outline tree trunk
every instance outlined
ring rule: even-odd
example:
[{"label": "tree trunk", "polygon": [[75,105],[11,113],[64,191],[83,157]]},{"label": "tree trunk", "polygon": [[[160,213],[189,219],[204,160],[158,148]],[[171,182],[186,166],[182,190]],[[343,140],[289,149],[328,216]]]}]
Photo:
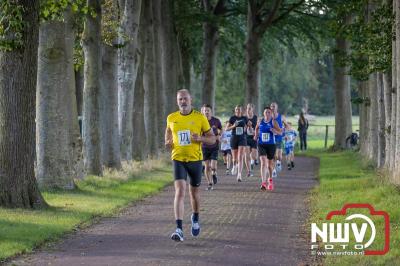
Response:
[{"label": "tree trunk", "polygon": [[246,68],[247,66],[246,73],[246,103],[253,103],[255,106],[255,113],[260,113],[259,94],[259,71],[260,51],[260,47],[261,37],[256,33],[251,30],[252,26],[251,22],[248,26],[249,31],[246,43]]},{"label": "tree trunk", "polygon": [[[173,0],[162,0],[161,3],[161,10],[164,10],[161,13],[161,26],[160,39],[162,55],[162,75],[163,87],[165,91],[165,95],[174,95],[178,89],[178,71],[180,63],[177,59],[179,58],[178,48],[178,42],[176,34],[174,27],[172,15]],[[165,99],[165,104],[166,114],[172,113],[175,109],[175,102]],[[163,124],[163,129],[165,126]]]},{"label": "tree trunk", "polygon": [[[394,173],[395,162],[396,142],[396,123],[397,121],[396,117],[397,107],[397,76],[397,41],[393,37],[392,46],[392,83],[391,87],[392,89],[392,93],[391,97],[392,101],[391,114],[390,139],[389,172]],[[396,13],[397,7],[397,0],[393,0],[393,14],[397,21]],[[397,29],[397,22],[393,24],[393,31],[396,36],[400,33],[400,29]]]},{"label": "tree trunk", "polygon": [[159,130],[157,129],[157,125],[158,109],[156,97],[155,69],[154,46],[153,18],[152,11],[152,1],[145,1],[144,6],[144,25],[143,25],[145,33],[145,56],[144,67],[143,82],[145,93],[145,98],[144,107],[145,117],[144,115],[145,123],[146,133],[149,151],[150,155],[158,155],[158,143],[159,139],[158,136]]},{"label": "tree trunk", "polygon": [[394,161],[393,182],[398,185],[400,182],[400,125],[400,37],[399,39],[400,33],[400,3],[396,2],[396,19],[395,23],[396,27],[396,37],[397,35],[396,42],[396,80],[397,78],[396,87],[396,125],[395,129],[396,139],[396,146],[395,144],[396,149],[395,154]]},{"label": "tree trunk", "polygon": [[179,67],[179,86],[183,88],[189,90],[191,89],[191,58],[189,48],[184,45],[185,44],[180,44],[179,55],[180,61],[181,63]]},{"label": "tree trunk", "polygon": [[139,23],[142,7],[142,0],[135,0],[125,2],[125,7],[121,24],[123,34],[122,38],[128,38],[123,40],[127,44],[121,49],[120,60],[121,67],[120,71],[119,98],[119,130],[121,138],[121,157],[125,160],[130,160],[132,157],[132,141],[133,129],[132,125],[133,93],[137,72],[138,62],[137,55],[138,35]]},{"label": "tree trunk", "polygon": [[35,105],[37,70],[37,60],[39,25],[39,0],[19,0],[14,3],[23,6],[23,18],[25,27],[22,35],[23,47],[9,52],[0,51],[0,163],[1,167],[0,176],[0,206],[7,207],[32,208],[46,207],[47,205],[41,195],[36,182],[34,170],[35,156]]},{"label": "tree trunk", "polygon": [[378,116],[377,124],[378,128],[378,145],[377,162],[377,166],[380,168],[384,166],[385,158],[385,150],[386,146],[385,141],[385,125],[386,121],[385,112],[384,101],[383,80],[383,74],[381,73],[377,73],[377,86],[378,106],[378,110],[377,108]]},{"label": "tree trunk", "polygon": [[212,22],[207,21],[203,23],[203,37],[204,35],[203,44],[203,62],[202,85],[203,86],[202,93],[202,104],[209,104],[213,107],[215,112],[215,78],[216,70],[218,39],[218,27]]},{"label": "tree trunk", "polygon": [[40,187],[45,188],[60,189],[74,189],[74,182],[73,178],[79,176],[81,159],[81,152],[82,146],[79,129],[77,107],[75,91],[75,76],[73,62],[74,32],[72,26],[72,19],[69,12],[65,12],[65,22],[57,21],[50,21],[43,23],[40,29],[39,46],[38,69],[36,119],[36,150],[37,154],[36,169],[36,177]]},{"label": "tree trunk", "polygon": [[84,81],[84,79],[83,68],[79,68],[81,69],[75,70],[75,82],[76,94],[77,108],[78,116],[82,116],[83,95]]},{"label": "tree trunk", "polygon": [[86,174],[93,175],[102,175],[101,149],[100,134],[100,115],[99,108],[101,61],[101,0],[87,0],[87,4],[89,8],[93,9],[96,15],[94,18],[91,14],[87,14],[82,39],[85,58],[84,69],[84,82],[83,105],[83,130],[84,162]]},{"label": "tree trunk", "polygon": [[378,145],[379,129],[379,125],[378,120],[379,122],[378,109],[378,98],[377,79],[377,75],[378,74],[374,73],[370,75],[368,84],[369,86],[370,107],[369,110],[369,125],[370,137],[369,141],[370,145],[369,154],[368,158],[372,160],[377,167],[378,159],[378,155],[379,149]]},{"label": "tree trunk", "polygon": [[101,115],[101,125],[102,161],[104,166],[116,169],[121,169],[120,146],[120,141],[118,129],[118,89],[117,66],[118,64],[117,49],[113,47],[103,44],[101,87],[101,105],[100,109]]},{"label": "tree trunk", "polygon": [[369,143],[367,142],[368,138],[368,121],[369,123],[368,116],[368,101],[366,101],[368,84],[366,81],[361,81],[358,86],[359,90],[361,96],[364,101],[360,104],[359,127],[359,136],[360,148],[360,152],[363,156],[367,157],[368,151],[367,153]]},{"label": "tree trunk", "polygon": [[[334,81],[335,87],[335,139],[334,146],[339,149],[346,149],[346,139],[352,132],[352,111],[351,107],[350,84],[350,77],[346,73],[346,67],[335,66],[335,77]],[[347,45],[346,40],[337,38],[336,43],[337,49],[340,51],[347,51]]]},{"label": "tree trunk", "polygon": [[[166,96],[162,80],[162,72],[161,49],[162,46],[160,42],[161,26],[161,0],[152,0],[153,24],[153,29],[154,43],[153,41],[154,49],[154,67],[155,77],[156,99],[156,105],[158,109],[158,118],[156,122],[157,128],[161,129],[165,127],[166,113],[166,108],[165,104],[166,100]],[[163,142],[161,139],[161,134],[158,134],[159,137],[156,141],[159,150],[164,147]]]},{"label": "tree trunk", "polygon": [[387,169],[388,168],[390,163],[390,141],[391,135],[390,131],[392,106],[392,88],[391,73],[383,73],[383,85],[384,101],[383,105],[385,116],[385,125],[384,129],[385,141],[385,160],[384,165]]}]

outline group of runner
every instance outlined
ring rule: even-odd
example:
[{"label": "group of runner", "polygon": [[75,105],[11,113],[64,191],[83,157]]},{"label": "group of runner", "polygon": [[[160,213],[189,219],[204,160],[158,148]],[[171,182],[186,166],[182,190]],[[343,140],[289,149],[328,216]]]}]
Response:
[{"label": "group of runner", "polygon": [[217,162],[220,143],[226,166],[226,173],[235,175],[238,182],[242,182],[242,172],[245,164],[248,177],[253,175],[253,169],[259,156],[261,175],[261,190],[274,190],[273,179],[282,168],[282,151],[283,139],[285,142],[286,162],[290,171],[294,166],[294,144],[296,137],[296,132],[278,111],[278,106],[275,102],[264,108],[262,117],[259,119],[254,113],[254,104],[247,104],[245,114],[241,105],[235,107],[234,112],[223,128],[220,120],[212,116],[212,106],[204,104],[200,113],[192,108],[192,98],[188,90],[183,89],[177,92],[177,103],[180,110],[168,115],[165,136],[165,146],[171,150],[171,157],[173,162],[175,185],[174,211],[176,222],[176,230],[170,237],[176,241],[183,241],[182,225],[184,209],[184,199],[188,174],[190,178],[189,192],[192,210],[191,221],[191,236],[198,236],[200,232],[199,213],[199,189],[202,177],[202,168],[208,184],[207,190],[212,190],[214,185],[218,183],[217,170]]}]

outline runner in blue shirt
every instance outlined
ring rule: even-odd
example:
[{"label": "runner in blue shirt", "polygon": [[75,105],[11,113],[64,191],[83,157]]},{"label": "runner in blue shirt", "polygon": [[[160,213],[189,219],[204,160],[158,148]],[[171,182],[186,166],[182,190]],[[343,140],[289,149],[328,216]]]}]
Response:
[{"label": "runner in blue shirt", "polygon": [[297,135],[296,131],[292,128],[292,123],[290,122],[285,122],[285,128],[283,136],[285,141],[285,149],[286,159],[288,170],[290,170],[295,167],[294,166],[294,148]]},{"label": "runner in blue shirt", "polygon": [[[223,155],[224,165],[226,165],[226,174],[229,175],[230,171],[231,162],[232,160],[231,147],[230,143],[232,134],[231,130],[224,130],[221,135],[221,151]],[[230,121],[226,121],[224,126],[228,126],[229,122]]]},{"label": "runner in blue shirt", "polygon": [[[265,107],[263,113],[263,117],[257,124],[255,131],[254,140],[258,140],[258,150],[260,158],[261,178],[261,190],[273,190],[274,188],[272,176],[272,172],[274,168],[274,158],[276,147],[275,135],[283,133],[277,121],[273,118],[272,111],[270,107]],[[268,187],[267,184],[267,175],[268,177]]]},{"label": "runner in blue shirt", "polygon": [[[282,167],[281,168],[282,154],[282,135],[278,133],[275,137],[276,143],[276,151],[275,156],[276,164],[276,168],[273,173],[273,177],[277,177],[277,172],[281,171]],[[279,126],[283,131],[284,125],[283,126],[284,117],[279,113],[278,112],[278,105],[276,102],[272,102],[270,106],[271,110],[273,111],[273,115]]]}]

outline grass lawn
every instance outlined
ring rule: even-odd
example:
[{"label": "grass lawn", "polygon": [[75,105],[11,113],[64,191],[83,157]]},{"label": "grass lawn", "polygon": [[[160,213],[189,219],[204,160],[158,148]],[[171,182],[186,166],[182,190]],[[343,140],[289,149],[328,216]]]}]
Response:
[{"label": "grass lawn", "polygon": [[[386,255],[376,256],[345,256],[335,255],[325,256],[324,261],[324,265],[400,265],[400,236],[399,232],[400,218],[400,208],[398,208],[400,201],[400,193],[399,189],[387,183],[385,177],[377,173],[373,168],[362,162],[360,156],[353,151],[330,153],[331,152],[311,150],[305,154],[320,157],[320,168],[319,175],[320,183],[318,187],[313,190],[311,201],[312,211],[312,215],[310,219],[310,231],[311,229],[311,223],[321,223],[326,221],[325,218],[330,211],[341,209],[345,203],[369,203],[377,210],[385,211],[389,214],[390,220],[390,251]],[[369,249],[380,249],[383,247],[384,239],[383,227],[384,219],[377,216],[372,219],[377,229],[375,240]],[[368,214],[367,211],[352,210],[348,213],[357,213]],[[371,234],[370,229],[365,236],[367,240]],[[350,239],[354,245],[354,239]]]},{"label": "grass lawn", "polygon": [[[34,248],[44,243],[58,239],[66,233],[88,225],[97,217],[111,216],[130,203],[136,201],[159,191],[168,184],[172,183],[172,172],[166,162],[153,162],[153,167],[140,164],[126,166],[123,171],[106,173],[104,177],[91,176],[77,182],[77,189],[73,191],[44,191],[43,196],[51,207],[45,210],[0,209],[0,261],[12,256],[26,252],[30,252]],[[150,171],[144,175],[144,171]]]}]

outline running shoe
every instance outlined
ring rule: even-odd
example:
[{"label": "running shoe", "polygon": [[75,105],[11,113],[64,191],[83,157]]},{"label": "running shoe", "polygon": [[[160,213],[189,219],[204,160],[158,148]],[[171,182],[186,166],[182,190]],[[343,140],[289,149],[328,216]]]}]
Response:
[{"label": "running shoe", "polygon": [[180,228],[177,228],[173,234],[172,232],[171,239],[175,241],[180,242],[184,241],[183,232]]},{"label": "running shoe", "polygon": [[273,180],[274,179],[270,178],[269,177],[268,182],[267,190],[271,191],[274,190]]},{"label": "running shoe", "polygon": [[281,161],[277,160],[276,165],[276,170],[279,172],[282,170]]},{"label": "running shoe", "polygon": [[227,167],[226,171],[226,175],[229,175],[230,173],[230,171]]},{"label": "running shoe", "polygon": [[212,175],[213,180],[213,184],[217,184],[218,179],[215,173],[214,175]]},{"label": "running shoe", "polygon": [[267,185],[266,182],[262,182],[260,189],[264,191],[268,190],[267,189]]},{"label": "running shoe", "polygon": [[287,166],[288,170],[291,170],[291,164],[289,162]]},{"label": "running shoe", "polygon": [[242,182],[242,179],[240,175],[238,175],[237,178],[237,182]]},{"label": "running shoe", "polygon": [[251,176],[251,172],[250,171],[247,173],[247,177],[250,177]]},{"label": "running shoe", "polygon": [[206,189],[208,191],[213,190],[213,185],[211,184],[209,184]]},{"label": "running shoe", "polygon": [[200,228],[201,230],[200,226],[199,221],[194,221],[193,218],[193,213],[191,216],[191,235],[195,237],[199,235],[200,233]]},{"label": "running shoe", "polygon": [[250,171],[250,176],[253,177],[254,176],[253,171]]},{"label": "running shoe", "polygon": [[295,161],[291,161],[291,166],[293,169],[295,165],[294,162]]},{"label": "running shoe", "polygon": [[275,168],[274,168],[272,172],[272,178],[277,178],[278,176],[277,177],[277,172]]},{"label": "running shoe", "polygon": [[234,175],[238,174],[237,173],[237,167],[235,164],[232,168],[231,174]]}]

